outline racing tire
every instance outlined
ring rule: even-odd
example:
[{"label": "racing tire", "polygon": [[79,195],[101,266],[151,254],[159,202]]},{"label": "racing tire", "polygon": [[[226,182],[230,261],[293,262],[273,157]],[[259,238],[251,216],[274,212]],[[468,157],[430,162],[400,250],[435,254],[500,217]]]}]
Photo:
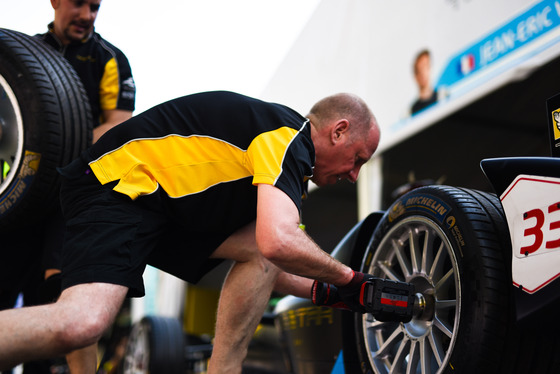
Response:
[{"label": "racing tire", "polygon": [[429,186],[416,189],[399,198],[384,215],[376,229],[365,251],[356,251],[351,266],[378,277],[413,283],[424,307],[416,309],[413,319],[407,323],[384,322],[376,321],[371,314],[348,313],[344,317],[343,341],[346,372],[359,373],[421,373],[425,374],[456,373],[499,373],[511,317],[508,290],[511,280],[507,273],[504,255],[510,246],[507,225],[498,199],[493,195],[477,191],[445,186]]},{"label": "racing tire", "polygon": [[184,374],[186,370],[185,345],[185,340],[181,325],[178,319],[158,316],[147,316],[133,326],[130,333],[124,358],[123,367],[124,374]]},{"label": "racing tire", "polygon": [[89,102],[81,81],[74,70],[62,56],[38,38],[8,29],[0,29],[0,229],[6,229],[39,220],[57,198],[59,177],[56,168],[65,165],[78,156],[91,143],[93,124]]}]

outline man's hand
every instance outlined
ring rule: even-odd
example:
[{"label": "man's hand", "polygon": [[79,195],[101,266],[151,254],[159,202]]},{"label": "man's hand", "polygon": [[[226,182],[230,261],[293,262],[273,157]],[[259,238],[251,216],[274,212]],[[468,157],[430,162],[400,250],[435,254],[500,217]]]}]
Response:
[{"label": "man's hand", "polygon": [[352,311],[363,313],[366,313],[364,298],[364,286],[367,281],[376,278],[369,274],[358,272],[354,272],[354,275],[351,281],[346,285],[338,288],[338,293],[345,304],[346,304],[350,307]]},{"label": "man's hand", "polygon": [[375,278],[371,275],[358,272],[354,272],[354,275],[351,281],[345,286],[337,287],[331,284],[315,281],[312,286],[311,295],[312,301],[315,305],[324,306],[329,306],[335,308],[353,311],[360,313],[365,313],[363,288],[365,283],[369,280]]},{"label": "man's hand", "polygon": [[359,313],[372,313],[376,320],[387,322],[410,322],[415,312],[414,308],[416,297],[414,284],[386,279],[377,278],[369,274],[354,272],[353,278],[347,285],[338,287],[326,283],[314,281],[311,292],[312,302],[316,305],[321,305],[348,310]]},{"label": "man's hand", "polygon": [[347,310],[351,310],[351,308],[343,302],[338,293],[337,287],[331,284],[326,283],[317,281],[314,281],[311,291],[311,297],[313,304],[320,306],[327,306],[339,309]]}]

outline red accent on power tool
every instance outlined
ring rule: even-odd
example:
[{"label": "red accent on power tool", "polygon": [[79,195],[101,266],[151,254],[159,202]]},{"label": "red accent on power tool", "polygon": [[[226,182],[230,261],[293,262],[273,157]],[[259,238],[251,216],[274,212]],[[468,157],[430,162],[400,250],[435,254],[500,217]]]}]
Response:
[{"label": "red accent on power tool", "polygon": [[394,300],[386,298],[381,298],[381,303],[387,305],[391,305],[400,307],[404,307],[404,308],[408,307],[408,301]]}]

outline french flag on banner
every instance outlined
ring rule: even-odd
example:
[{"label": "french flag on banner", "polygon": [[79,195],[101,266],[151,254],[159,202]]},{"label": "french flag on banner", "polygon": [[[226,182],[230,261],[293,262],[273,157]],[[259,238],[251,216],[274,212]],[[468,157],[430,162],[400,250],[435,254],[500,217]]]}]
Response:
[{"label": "french flag on banner", "polygon": [[475,58],[473,54],[466,54],[461,57],[460,64],[460,68],[461,72],[463,75],[467,75],[469,73],[473,70],[474,70],[475,64]]}]

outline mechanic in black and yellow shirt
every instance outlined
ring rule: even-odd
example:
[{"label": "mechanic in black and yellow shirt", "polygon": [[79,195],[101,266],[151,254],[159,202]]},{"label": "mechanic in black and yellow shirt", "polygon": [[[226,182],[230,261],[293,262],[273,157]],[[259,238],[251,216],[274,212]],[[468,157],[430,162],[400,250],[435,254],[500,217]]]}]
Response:
[{"label": "mechanic in black and yellow shirt", "polygon": [[[94,144],[106,131],[131,117],[135,106],[135,86],[128,60],[122,52],[95,32],[94,25],[102,0],[51,0],[55,14],[54,21],[48,26],[49,32],[35,36],[41,39],[61,53],[74,69],[78,75],[87,93],[94,121],[94,126],[92,140]],[[58,272],[57,256],[47,256],[44,265],[47,269],[46,277]]]},{"label": "mechanic in black and yellow shirt", "polygon": [[104,39],[94,31],[94,23],[102,0],[83,1],[69,0],[52,0],[55,15],[55,19],[48,27],[48,32],[37,36],[62,54],[77,73],[86,91],[90,103],[93,119],[98,122],[94,129],[93,143],[97,140],[102,134],[112,127],[131,117],[135,104],[135,85],[129,63],[126,57],[120,50]]},{"label": "mechanic in black and yellow shirt", "polygon": [[[92,141],[94,143],[109,129],[131,118],[135,105],[136,90],[129,62],[123,52],[95,32],[94,25],[102,0],[50,0],[54,11],[54,21],[48,25],[48,32],[37,36],[62,54],[74,69],[82,82],[89,100],[94,122]],[[61,246],[58,241],[53,241],[46,250],[41,264],[45,271],[47,290],[41,296],[48,299],[59,290],[58,276],[61,265]],[[84,372],[84,368],[97,362],[97,346],[93,345],[66,356],[70,372]]]},{"label": "mechanic in black and yellow shirt", "polygon": [[356,181],[361,166],[371,158],[378,145],[380,134],[376,120],[367,105],[353,94],[337,94],[319,101],[305,118],[286,106],[266,102],[229,92],[208,92],[183,97],[162,104],[140,114],[112,129],[78,159],[62,170],[61,201],[67,225],[62,277],[63,291],[58,301],[53,304],[0,313],[0,368],[19,361],[59,354],[73,348],[93,343],[110,324],[126,296],[143,296],[142,272],[148,263],[190,282],[196,282],[223,258],[235,261],[221,290],[213,348],[208,374],[240,374],[249,343],[265,309],[272,291],[310,298],[318,305],[331,305],[332,294],[317,300],[314,292],[318,283],[338,286],[337,297],[352,310],[364,313],[359,294],[366,276],[339,262],[321,249],[299,227],[300,210],[308,178],[320,187],[342,180]]}]

